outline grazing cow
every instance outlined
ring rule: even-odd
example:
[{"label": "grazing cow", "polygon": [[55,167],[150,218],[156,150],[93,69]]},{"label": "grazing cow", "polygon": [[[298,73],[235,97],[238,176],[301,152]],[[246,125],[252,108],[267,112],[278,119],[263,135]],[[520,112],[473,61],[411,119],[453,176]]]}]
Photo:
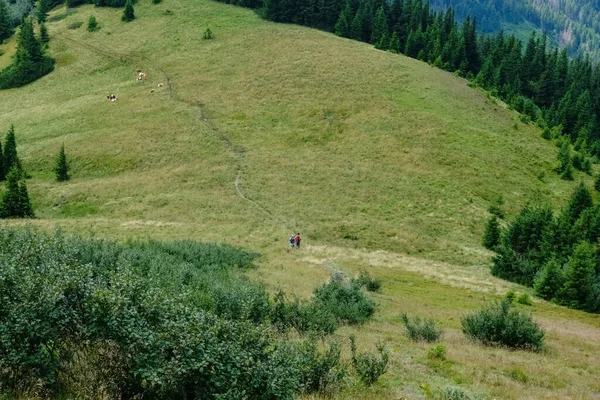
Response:
[{"label": "grazing cow", "polygon": [[150,93],[154,93],[155,91],[155,89],[151,89],[150,92]]},{"label": "grazing cow", "polygon": [[162,82],[161,84],[160,82],[158,85],[158,88],[162,88],[163,86]]},{"label": "grazing cow", "polygon": [[107,96],[107,100],[113,102],[115,102],[117,99],[116,95],[112,94],[111,94]]},{"label": "grazing cow", "polygon": [[145,80],[147,78],[147,74],[142,72],[139,72],[138,75],[137,81],[139,82]]}]

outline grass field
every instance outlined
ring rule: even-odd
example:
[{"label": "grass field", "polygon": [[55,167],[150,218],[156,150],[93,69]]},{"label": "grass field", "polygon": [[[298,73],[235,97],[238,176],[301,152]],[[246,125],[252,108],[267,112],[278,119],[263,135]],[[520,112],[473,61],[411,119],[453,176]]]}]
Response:
[{"label": "grass field", "polygon": [[[343,390],[339,398],[428,398],[449,387],[459,387],[477,398],[527,399],[600,398],[600,317],[558,307],[541,301],[528,308],[548,331],[548,350],[541,354],[485,348],[468,342],[460,332],[460,317],[513,288],[520,292],[528,290],[493,278],[488,272],[489,254],[479,243],[489,204],[502,194],[510,217],[529,201],[562,205],[575,184],[559,180],[554,172],[556,147],[540,138],[540,130],[519,122],[518,115],[456,77],[422,63],[315,30],[261,21],[253,12],[205,0],[165,0],[157,6],[145,0],[136,5],[136,20],[128,24],[120,22],[121,11],[84,6],[59,18],[66,10],[56,9],[48,26],[57,70],[32,85],[0,94],[0,131],[15,124],[20,155],[32,179],[27,183],[39,219],[27,223],[48,230],[58,225],[67,231],[120,239],[143,237],[229,242],[264,254],[252,275],[273,287],[305,297],[335,269],[353,274],[364,268],[383,280],[383,292],[374,296],[380,305],[374,321],[358,329],[342,328],[342,337],[356,332],[361,347],[373,349],[377,339],[385,340],[392,352],[390,372],[370,390],[353,384]],[[435,318],[445,327],[450,362],[437,364],[426,359],[427,346],[407,341],[399,318],[402,311]],[[53,181],[53,162],[62,143],[72,161],[72,181],[60,184]],[[304,249],[288,252],[286,239],[295,231],[302,232]],[[95,15],[102,29],[91,34],[84,29],[90,13]],[[142,84],[134,80],[137,68],[149,74]],[[202,41],[202,33],[209,26],[216,38]],[[112,92],[119,97],[114,104],[105,100]],[[76,21],[84,26],[69,30]]]}]

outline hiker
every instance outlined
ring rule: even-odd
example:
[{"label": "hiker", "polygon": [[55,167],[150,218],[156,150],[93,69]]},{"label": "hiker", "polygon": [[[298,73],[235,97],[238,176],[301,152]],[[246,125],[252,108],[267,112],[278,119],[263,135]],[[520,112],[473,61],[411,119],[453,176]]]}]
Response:
[{"label": "hiker", "polygon": [[299,231],[294,238],[296,248],[300,248],[300,245],[301,239]]},{"label": "hiker", "polygon": [[295,235],[294,237],[293,233],[289,239],[289,243],[291,248],[293,248],[295,244]]}]

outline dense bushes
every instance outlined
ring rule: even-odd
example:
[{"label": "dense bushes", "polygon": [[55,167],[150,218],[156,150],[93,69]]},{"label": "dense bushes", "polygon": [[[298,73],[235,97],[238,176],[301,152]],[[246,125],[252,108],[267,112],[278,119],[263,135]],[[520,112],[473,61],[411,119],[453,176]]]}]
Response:
[{"label": "dense bushes", "polygon": [[371,317],[375,310],[375,304],[366,295],[359,285],[354,282],[347,284],[340,279],[333,279],[328,283],[323,285],[315,290],[314,295],[314,302],[321,308],[331,313],[340,323],[357,324],[364,323]]},{"label": "dense bushes", "polygon": [[370,353],[357,353],[356,345],[354,336],[350,336],[351,345],[352,363],[359,376],[361,381],[366,385],[371,385],[375,383],[381,375],[383,375],[387,370],[389,356],[385,348],[382,344],[378,344],[377,347],[378,356]]},{"label": "dense bushes", "polygon": [[[35,386],[47,395],[58,389],[102,386],[108,398],[129,398],[142,394],[150,398],[212,397],[266,399],[291,398],[300,393],[334,390],[346,371],[340,360],[340,347],[334,343],[325,348],[305,339],[288,341],[277,335],[272,326],[296,327],[299,332],[318,331],[324,334],[334,332],[339,321],[353,321],[351,316],[338,316],[329,301],[340,300],[356,313],[364,307],[353,307],[351,297],[366,302],[353,288],[342,288],[333,283],[320,287],[311,302],[288,302],[282,293],[272,300],[261,285],[250,282],[240,271],[251,267],[256,255],[224,245],[200,244],[188,241],[169,243],[151,241],[120,244],[104,241],[64,237],[58,232],[51,236],[28,231],[0,229],[0,387],[12,393]],[[76,398],[78,393],[62,393]]]},{"label": "dense bushes", "polygon": [[484,344],[491,345],[505,346],[512,348],[538,351],[542,349],[544,344],[544,331],[534,322],[530,316],[517,309],[513,308],[511,304],[508,300],[504,300],[493,304],[475,313],[466,316],[461,320],[463,332],[471,338]]},{"label": "dense bushes", "polygon": [[428,319],[421,320],[421,318],[417,316],[411,321],[406,314],[402,314],[402,320],[406,328],[406,334],[411,340],[418,341],[434,342],[439,340],[443,335],[443,329],[437,326],[434,320]]},{"label": "dense bushes", "polygon": [[525,206],[502,234],[499,245],[495,247],[497,253],[493,260],[492,273],[498,277],[533,287],[537,296],[574,308],[583,309],[598,313],[597,300],[600,296],[599,287],[596,283],[600,280],[600,255],[597,243],[600,238],[600,205],[594,204],[590,191],[580,183],[561,213],[555,216],[549,207],[539,207]]}]

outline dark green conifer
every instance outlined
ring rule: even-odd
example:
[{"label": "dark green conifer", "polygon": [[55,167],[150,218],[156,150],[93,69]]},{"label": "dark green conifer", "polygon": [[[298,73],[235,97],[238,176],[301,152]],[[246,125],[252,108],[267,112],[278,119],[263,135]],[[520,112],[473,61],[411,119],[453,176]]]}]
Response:
[{"label": "dark green conifer", "polygon": [[34,215],[29,198],[25,181],[21,179],[21,172],[13,168],[7,175],[7,190],[2,198],[1,217],[4,218],[26,218],[33,217]]},{"label": "dark green conifer", "polygon": [[9,13],[6,5],[5,0],[0,0],[0,44],[6,39],[7,39],[12,35],[13,31]]},{"label": "dark green conifer", "polygon": [[48,43],[50,39],[48,31],[46,26],[45,23],[41,23],[40,26],[40,41],[42,44],[46,44]]},{"label": "dark green conifer", "polygon": [[389,51],[390,51],[394,53],[400,53],[400,44],[399,37],[397,32],[394,32],[390,40],[389,47]]},{"label": "dark green conifer", "polygon": [[597,174],[594,180],[594,189],[598,192],[600,192],[600,174]]},{"label": "dark green conifer", "polygon": [[570,199],[561,216],[561,217],[566,224],[570,226],[576,222],[577,220],[585,210],[593,206],[593,202],[591,194],[587,188],[583,183],[580,183],[575,189]]},{"label": "dark green conifer", "polygon": [[86,28],[88,32],[94,32],[98,30],[98,23],[94,15],[90,15],[89,19],[88,20],[87,28]]},{"label": "dark green conifer", "polygon": [[42,23],[46,21],[49,12],[51,8],[51,4],[50,0],[38,0],[37,13],[37,19],[39,23]]},{"label": "dark green conifer", "polygon": [[348,21],[348,19],[346,15],[345,10],[342,10],[342,11],[335,26],[335,34],[338,36],[347,38],[350,37],[351,32],[350,29],[350,25]]},{"label": "dark green conifer", "polygon": [[123,14],[121,19],[125,22],[129,22],[134,20],[135,16],[133,4],[132,0],[127,0]]},{"label": "dark green conifer", "polygon": [[562,304],[569,306],[567,307],[582,309],[585,307],[593,282],[595,267],[595,257],[596,249],[592,244],[585,242],[581,242],[575,249],[573,254],[569,259],[569,265],[565,274],[565,282],[556,295],[557,300]]},{"label": "dark green conifer", "polygon": [[63,143],[60,150],[56,160],[56,165],[54,170],[56,177],[56,181],[61,182],[66,181],[70,179],[68,172],[70,168],[68,162],[65,152]]},{"label": "dark green conifer", "polygon": [[22,172],[22,168],[21,163],[18,157],[15,133],[14,127],[12,124],[9,130],[6,135],[3,154],[4,162],[4,171],[10,171],[14,169],[20,173]]},{"label": "dark green conifer", "polygon": [[565,283],[564,273],[559,263],[554,259],[552,259],[544,266],[534,283],[535,294],[547,300],[552,300]]},{"label": "dark green conifer", "polygon": [[558,153],[558,160],[559,164],[557,169],[562,179],[569,180],[573,180],[573,166],[571,157],[570,144],[568,140],[564,139]]},{"label": "dark green conifer", "polygon": [[492,215],[488,221],[486,225],[484,234],[483,239],[483,244],[485,248],[492,250],[496,248],[500,242],[500,236],[501,232],[499,223],[496,215]]},{"label": "dark green conifer", "polygon": [[[383,36],[386,35],[389,41],[389,31],[387,21],[387,17],[383,6],[380,6],[375,15],[372,25],[372,30],[371,35],[370,42],[375,45],[379,45]],[[385,47],[376,47],[382,49],[387,48],[387,42]]]}]

